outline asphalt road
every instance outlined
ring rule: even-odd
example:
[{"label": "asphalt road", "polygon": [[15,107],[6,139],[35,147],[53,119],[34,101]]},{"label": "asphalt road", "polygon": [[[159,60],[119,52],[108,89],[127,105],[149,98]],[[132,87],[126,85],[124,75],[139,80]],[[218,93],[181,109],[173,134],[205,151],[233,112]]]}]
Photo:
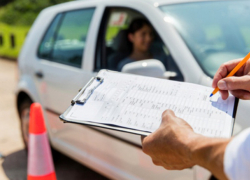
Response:
[{"label": "asphalt road", "polygon": [[[27,155],[23,145],[21,137],[20,126],[15,104],[15,95],[14,93],[17,81],[17,77],[16,70],[17,69],[16,62],[10,60],[0,59],[0,180],[27,180]],[[57,152],[56,160],[55,158],[54,165],[58,180],[72,180],[91,179],[98,180],[106,178],[89,169],[69,158]],[[1,155],[5,156],[4,159]]]}]

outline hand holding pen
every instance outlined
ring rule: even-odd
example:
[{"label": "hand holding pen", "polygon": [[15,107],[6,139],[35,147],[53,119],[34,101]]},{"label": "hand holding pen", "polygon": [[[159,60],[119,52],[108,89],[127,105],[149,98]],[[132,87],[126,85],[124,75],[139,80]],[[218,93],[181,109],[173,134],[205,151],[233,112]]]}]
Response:
[{"label": "hand holding pen", "polygon": [[222,65],[221,65],[219,69],[215,75],[213,80],[212,87],[215,88],[215,89],[211,95],[211,96],[215,94],[218,91],[220,91],[222,99],[227,99],[229,95],[229,92],[236,97],[245,100],[250,100],[250,61],[248,60],[250,57],[250,53],[242,60],[240,59],[227,62]]}]

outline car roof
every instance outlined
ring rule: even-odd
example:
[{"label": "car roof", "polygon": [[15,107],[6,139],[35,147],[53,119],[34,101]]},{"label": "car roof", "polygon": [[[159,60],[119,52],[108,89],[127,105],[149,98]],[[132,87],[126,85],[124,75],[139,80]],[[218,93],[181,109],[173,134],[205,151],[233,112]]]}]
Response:
[{"label": "car roof", "polygon": [[[148,3],[153,5],[156,6],[167,4],[177,4],[182,3],[197,2],[212,1],[217,1],[215,0],[136,0],[139,1],[148,2]],[[79,1],[101,1],[99,0],[76,0]],[[125,0],[113,0],[117,2],[118,1],[127,1]],[[101,0],[105,2],[106,1],[111,1],[109,0]]]},{"label": "car roof", "polygon": [[[56,9],[59,8],[67,8],[67,7],[76,3],[80,2],[84,4],[89,2],[93,2],[97,4],[100,2],[106,2],[110,3],[115,2],[127,2],[127,0],[74,0],[76,1],[71,1],[55,5],[46,8],[42,11],[49,12],[49,11],[52,12]],[[216,0],[135,0],[144,3],[148,3],[153,6],[157,7],[163,5],[175,4],[184,3],[198,2],[213,1],[218,1]]]},{"label": "car roof", "polygon": [[147,2],[151,3],[156,6],[156,5],[171,4],[187,3],[194,2],[198,2],[211,1],[215,1],[213,0],[139,0],[142,1],[149,1]]}]

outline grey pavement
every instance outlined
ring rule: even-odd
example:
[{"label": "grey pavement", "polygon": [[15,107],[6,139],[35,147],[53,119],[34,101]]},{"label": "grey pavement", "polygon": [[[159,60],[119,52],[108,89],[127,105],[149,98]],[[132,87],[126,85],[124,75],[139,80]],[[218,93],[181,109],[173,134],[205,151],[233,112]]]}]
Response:
[{"label": "grey pavement", "polygon": [[[14,93],[16,85],[18,81],[17,72],[17,65],[15,61],[2,59],[0,57],[0,180],[27,180],[27,154],[24,147],[21,137],[20,126],[15,104],[15,95]],[[57,176],[57,180],[71,180],[92,179],[97,180],[106,178],[82,165],[67,157],[59,153],[56,153],[56,157],[54,157],[54,161],[55,169]]]}]

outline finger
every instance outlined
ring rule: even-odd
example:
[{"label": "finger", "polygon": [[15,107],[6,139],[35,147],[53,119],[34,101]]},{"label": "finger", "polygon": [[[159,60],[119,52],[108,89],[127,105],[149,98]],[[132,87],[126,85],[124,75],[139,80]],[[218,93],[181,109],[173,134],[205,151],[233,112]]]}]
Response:
[{"label": "finger", "polygon": [[146,136],[145,136],[141,136],[141,143],[143,143],[145,137],[146,139]]},{"label": "finger", "polygon": [[168,164],[169,165],[164,165],[163,167],[167,170],[176,170],[172,167],[174,166],[172,166]]},{"label": "finger", "polygon": [[240,99],[245,100],[250,100],[250,92],[242,90],[233,90],[235,91],[230,91],[231,94]]},{"label": "finger", "polygon": [[249,91],[250,89],[250,75],[247,75],[239,77],[234,76],[225,78],[219,81],[218,84],[218,88],[221,90],[245,90]]},{"label": "finger", "polygon": [[221,90],[219,91],[222,99],[225,100],[229,97],[229,94],[227,90]]},{"label": "finger", "polygon": [[[240,59],[236,59],[238,60],[233,60],[225,63],[220,66],[218,70],[214,76],[212,86],[214,88],[218,87],[217,86],[218,81],[227,76],[232,69],[233,71],[233,68],[242,60]],[[244,68],[242,66],[238,72],[238,73],[242,72]]]},{"label": "finger", "polygon": [[152,134],[154,133],[149,134],[151,135],[146,136],[142,137],[144,136],[141,136],[142,144],[142,150],[145,154],[150,155],[151,153],[154,142],[154,138]]},{"label": "finger", "polygon": [[172,110],[168,109],[166,110],[162,113],[162,117],[169,116],[175,116],[175,114]]},{"label": "finger", "polygon": [[142,150],[145,154],[149,155],[150,151],[150,149],[148,147],[148,143],[146,143],[145,139],[143,139],[142,144]]},{"label": "finger", "polygon": [[161,163],[159,161],[152,159],[153,164],[157,166],[161,166]]},{"label": "finger", "polygon": [[169,109],[165,110],[162,114],[162,119],[160,127],[161,126],[162,126],[169,122],[174,116],[175,118],[175,115],[173,111]]},{"label": "finger", "polygon": [[194,165],[194,163],[190,164],[192,163],[188,164],[186,164],[174,166],[172,167],[176,170],[181,170],[189,168],[192,168]]},{"label": "finger", "polygon": [[[250,60],[248,60],[245,65],[244,72],[243,70],[243,75],[249,74],[250,72]],[[239,76],[238,73],[238,72],[234,75]]]}]

